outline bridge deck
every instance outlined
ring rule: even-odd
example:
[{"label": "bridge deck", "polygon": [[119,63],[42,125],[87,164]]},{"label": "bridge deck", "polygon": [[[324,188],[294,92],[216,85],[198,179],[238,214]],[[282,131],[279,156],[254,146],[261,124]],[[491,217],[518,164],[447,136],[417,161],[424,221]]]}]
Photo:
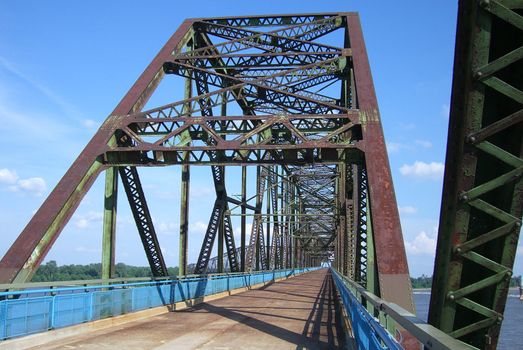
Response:
[{"label": "bridge deck", "polygon": [[258,289],[249,291],[199,305],[195,307],[125,324],[114,328],[85,333],[81,335],[45,344],[37,349],[88,349],[109,348],[158,349],[252,349],[256,348],[291,349],[334,349],[343,347],[344,341],[335,310],[334,286],[327,268],[311,272]]}]

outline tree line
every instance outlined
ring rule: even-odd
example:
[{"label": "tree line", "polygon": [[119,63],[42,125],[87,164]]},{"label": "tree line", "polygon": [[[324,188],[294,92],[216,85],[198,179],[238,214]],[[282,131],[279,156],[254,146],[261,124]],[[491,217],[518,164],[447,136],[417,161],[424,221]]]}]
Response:
[{"label": "tree line", "polygon": [[[67,281],[78,280],[101,279],[101,263],[95,263],[84,265],[64,265],[58,266],[57,261],[51,260],[46,263],[41,265],[33,277],[31,281],[36,282]],[[121,263],[115,264],[115,278],[149,277],[153,277],[150,268],[146,266],[134,266]],[[432,284],[432,276],[423,275],[419,277],[411,277],[411,280],[413,288],[431,288]],[[511,279],[510,287],[514,287],[519,286],[521,281],[521,276],[516,276]],[[178,275],[178,267],[171,267],[167,269],[170,276],[174,276]]]},{"label": "tree line", "polygon": [[[430,276],[423,275],[419,277],[411,277],[411,280],[413,288],[431,288],[432,286],[432,277]],[[515,276],[511,278],[510,287],[516,287],[520,286],[522,276]]]},{"label": "tree line", "polygon": [[[78,280],[101,279],[101,263],[95,263],[84,265],[64,265],[58,266],[57,261],[51,260],[46,263],[41,265],[33,277],[31,281],[36,282],[67,281]],[[115,278],[149,277],[153,277],[149,267],[128,265],[123,263],[117,263],[115,266]],[[178,274],[178,267],[171,267],[167,269],[170,276],[174,276]]]}]

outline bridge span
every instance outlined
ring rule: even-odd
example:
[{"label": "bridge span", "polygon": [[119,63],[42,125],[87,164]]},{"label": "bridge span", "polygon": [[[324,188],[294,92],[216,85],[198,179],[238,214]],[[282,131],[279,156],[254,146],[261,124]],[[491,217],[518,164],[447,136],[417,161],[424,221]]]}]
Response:
[{"label": "bridge span", "polygon": [[[17,290],[0,292],[0,334],[2,349],[87,349],[110,348],[148,349],[253,349],[270,347],[281,349],[358,349],[378,350],[383,348],[399,350],[406,346],[414,348],[421,344],[430,344],[433,349],[472,349],[419,319],[398,305],[383,301],[331,268],[311,268],[210,275],[206,276],[196,275],[173,279],[121,281],[117,279],[80,282],[46,283],[31,283],[11,286]],[[406,335],[405,339],[395,340],[395,332],[402,338]]]},{"label": "bridge span", "polygon": [[309,273],[220,299],[202,303],[192,307],[130,322],[113,327],[92,331],[87,331],[55,341],[47,332],[41,335],[49,341],[38,345],[37,349],[89,349],[112,348],[143,349],[332,349],[344,349],[345,341],[339,318],[341,314],[336,311],[335,286],[328,269],[320,269]]},{"label": "bridge span", "polygon": [[[186,18],[94,135],[0,261],[0,336],[2,348],[20,342],[32,347],[39,331],[55,334],[116,322],[125,317],[201,301],[209,301],[197,306],[47,344],[48,348],[140,347],[145,348],[334,348],[350,345],[354,338],[359,349],[370,349],[496,349],[521,230],[523,210],[523,6],[522,0],[461,0],[459,5],[446,163],[428,323],[416,318],[403,236],[378,104],[358,13],[351,12],[203,18]],[[101,281],[27,285],[100,174],[105,174],[101,242]],[[138,169],[180,165],[179,276],[170,276],[147,200]],[[116,242],[117,221],[118,193],[124,191],[153,279],[128,281],[115,280]],[[207,166],[215,195],[196,264],[188,264],[191,173],[195,166]],[[168,104],[157,106],[162,91],[177,92]],[[208,299],[241,291],[245,292],[214,301]],[[404,42],[399,38],[393,56]],[[173,179],[164,179],[168,189]],[[235,165],[237,172],[225,171]]]}]

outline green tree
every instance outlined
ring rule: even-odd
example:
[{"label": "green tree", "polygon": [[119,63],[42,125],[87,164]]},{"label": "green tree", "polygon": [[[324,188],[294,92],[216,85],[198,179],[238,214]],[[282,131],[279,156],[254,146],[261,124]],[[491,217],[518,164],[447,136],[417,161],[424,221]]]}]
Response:
[{"label": "green tree", "polygon": [[[80,280],[101,279],[101,263],[95,263],[84,265],[66,265],[58,266],[57,261],[51,260],[46,263],[41,265],[33,277],[31,281],[36,282],[66,281],[73,280]],[[121,278],[144,277],[151,277],[152,275],[150,268],[145,266],[137,266],[127,265],[123,263],[119,263],[115,265],[115,278]],[[178,267],[171,267],[167,269],[170,276],[176,276],[178,273]]]}]

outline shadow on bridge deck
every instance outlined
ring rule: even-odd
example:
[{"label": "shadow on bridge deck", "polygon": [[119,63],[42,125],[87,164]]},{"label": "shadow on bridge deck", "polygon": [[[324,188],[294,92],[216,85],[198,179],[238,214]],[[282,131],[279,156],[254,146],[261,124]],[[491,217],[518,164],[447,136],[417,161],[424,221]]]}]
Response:
[{"label": "shadow on bridge deck", "polygon": [[249,291],[199,305],[195,307],[165,314],[103,330],[88,333],[39,346],[38,349],[96,349],[101,348],[166,349],[253,349],[258,348],[289,349],[333,349],[342,348],[344,344],[343,334],[336,310],[334,284],[327,269],[322,269],[269,285],[259,289]]}]

